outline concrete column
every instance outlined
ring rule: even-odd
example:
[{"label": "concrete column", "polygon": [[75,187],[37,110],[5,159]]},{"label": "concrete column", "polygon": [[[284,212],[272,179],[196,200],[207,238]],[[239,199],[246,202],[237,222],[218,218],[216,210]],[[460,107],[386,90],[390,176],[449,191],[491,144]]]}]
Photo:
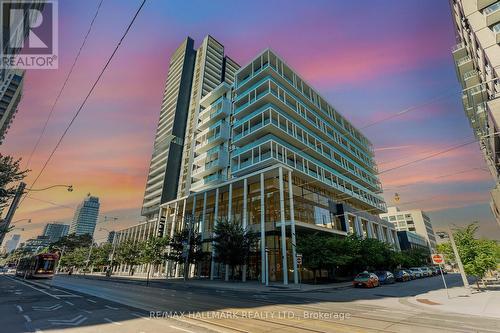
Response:
[{"label": "concrete column", "polygon": [[356,232],[359,237],[363,238],[363,235],[361,223],[359,216],[355,216],[354,227]]},{"label": "concrete column", "polygon": [[368,237],[370,238],[374,238],[374,234],[373,230],[372,223],[373,222],[369,221],[367,223],[367,229]]},{"label": "concrete column", "polygon": [[[195,213],[197,201],[197,196],[195,195],[194,194],[193,199],[192,218],[188,227],[192,230],[190,231],[193,232],[195,231],[195,224],[196,220]],[[189,263],[188,264],[188,278],[193,275],[194,275],[194,266]],[[191,240],[188,240],[188,244],[189,242]]]},{"label": "concrete column", "polygon": [[266,247],[265,230],[265,199],[264,197],[265,191],[264,173],[260,173],[260,225],[261,249],[261,281],[264,285],[266,281],[265,273],[266,271],[266,255],[265,251]]},{"label": "concrete column", "polygon": [[299,276],[297,260],[296,245],[297,245],[296,240],[296,234],[294,214],[294,209],[293,190],[292,177],[292,173],[289,169],[288,174],[288,178],[289,200],[289,204],[291,224],[291,228],[292,254],[293,262],[294,280],[294,284],[299,284]]},{"label": "concrete column", "polygon": [[205,221],[206,217],[206,212],[207,198],[208,192],[205,192],[204,195],[203,200],[203,204],[202,219],[200,224],[199,225],[199,230],[198,230],[201,236],[202,241],[204,238]]},{"label": "concrete column", "polygon": [[230,182],[229,187],[228,210],[228,221],[232,221],[232,194],[233,184],[231,183]]},{"label": "concrete column", "polygon": [[[247,231],[247,223],[248,225],[247,216],[247,203],[248,191],[247,186],[248,188],[248,181],[246,177],[243,181],[243,188],[244,186],[243,193],[243,217],[242,226],[245,231]],[[247,265],[245,263],[242,268],[242,282],[246,282],[247,269]]]},{"label": "concrete column", "polygon": [[[215,199],[214,218],[214,222],[213,229],[216,226],[218,218],[218,213],[219,193],[219,188],[216,188]],[[213,240],[212,242],[211,263],[210,276],[210,280],[214,279],[215,259],[215,253],[214,246],[215,242]],[[212,239],[214,235],[214,230],[212,230]]]},{"label": "concrete column", "polygon": [[279,166],[279,192],[280,210],[281,232],[281,239],[282,261],[283,282],[284,286],[288,284],[288,276],[287,259],[286,236],[285,213],[284,200],[283,177],[283,168]]}]

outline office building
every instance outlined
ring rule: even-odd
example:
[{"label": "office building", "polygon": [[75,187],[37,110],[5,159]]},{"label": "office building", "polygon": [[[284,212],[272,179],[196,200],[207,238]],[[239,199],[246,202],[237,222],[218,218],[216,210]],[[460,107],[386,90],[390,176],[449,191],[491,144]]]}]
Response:
[{"label": "office building", "polygon": [[423,236],[416,233],[412,231],[397,231],[397,235],[399,242],[401,250],[414,250],[419,249],[423,250],[428,251],[430,250],[428,244],[427,239]]},{"label": "office building", "polygon": [[43,235],[48,237],[51,243],[57,241],[68,234],[70,225],[58,223],[48,223],[44,228]]},{"label": "office building", "polygon": [[[162,203],[153,234],[172,236],[190,223],[202,235],[204,250],[213,255],[190,271],[198,275],[221,279],[227,272],[226,268],[215,262],[212,249],[212,237],[215,223],[223,218],[235,221],[259,235],[258,253],[254,254],[244,274],[246,278],[264,280],[266,248],[269,254],[269,280],[299,283],[295,239],[306,233],[319,232],[342,236],[350,234],[379,239],[390,244],[397,250],[399,246],[394,225],[378,217],[386,208],[370,141],[276,54],[268,49],[240,68],[235,62],[224,56],[222,46],[208,36],[198,50],[195,71],[205,74],[194,78],[177,199]],[[172,263],[166,271],[170,277],[183,270]],[[217,80],[219,67],[223,71]]]},{"label": "office building", "polygon": [[410,210],[402,211],[397,207],[388,207],[387,213],[379,214],[381,218],[391,223],[393,223],[397,231],[406,231],[413,232],[424,237],[427,241],[429,249],[434,253],[436,250],[436,238],[431,221],[427,214],[421,210]]},{"label": "office building", "polygon": [[89,193],[82,203],[78,206],[75,212],[74,217],[70,226],[69,231],[70,234],[80,235],[87,234],[93,236],[99,213],[99,209],[100,205],[98,197],[92,196]]},{"label": "office building", "polygon": [[21,236],[18,234],[14,234],[10,239],[5,242],[5,252],[8,253],[9,253],[17,249],[18,245],[19,245]]},{"label": "office building", "polygon": [[450,0],[451,8],[456,34],[457,44],[451,49],[455,63],[458,79],[462,87],[462,100],[465,112],[482,151],[490,171],[496,184],[491,193],[491,208],[496,220],[500,225],[500,136],[496,133],[500,132],[500,81],[499,77],[500,69],[500,0]]}]

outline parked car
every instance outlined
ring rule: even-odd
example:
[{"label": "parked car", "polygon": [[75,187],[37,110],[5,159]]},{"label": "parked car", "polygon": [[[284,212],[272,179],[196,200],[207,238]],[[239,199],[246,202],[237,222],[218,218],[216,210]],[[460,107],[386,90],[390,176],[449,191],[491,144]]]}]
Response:
[{"label": "parked car", "polygon": [[394,272],[394,276],[396,281],[400,282],[404,282],[409,281],[412,279],[410,275],[411,274],[404,270],[398,270]]},{"label": "parked car", "polygon": [[425,267],[421,267],[422,272],[425,277],[429,277],[433,275],[432,270],[430,268],[423,266]]},{"label": "parked car", "polygon": [[415,272],[412,272],[410,269],[406,268],[401,269],[403,270],[409,274],[410,276],[410,280],[415,280],[417,278]]},{"label": "parked car", "polygon": [[430,268],[432,272],[433,275],[439,275],[440,273],[439,267],[437,266],[431,266]]},{"label": "parked car", "polygon": [[366,271],[365,272],[359,273],[355,278],[353,281],[353,286],[356,287],[364,287],[371,288],[379,286],[380,284],[378,277],[374,274]]},{"label": "parked car", "polygon": [[420,268],[416,267],[413,267],[409,269],[411,273],[412,272],[415,276],[415,278],[420,278],[424,277],[424,273],[423,272]]},{"label": "parked car", "polygon": [[448,273],[447,270],[442,268],[438,266],[436,266],[436,271],[437,273],[435,274],[439,275],[441,274],[441,270],[443,274],[447,274]]},{"label": "parked car", "polygon": [[387,271],[378,271],[374,273],[377,275],[380,284],[391,284],[395,283],[395,278],[393,274],[391,272]]}]

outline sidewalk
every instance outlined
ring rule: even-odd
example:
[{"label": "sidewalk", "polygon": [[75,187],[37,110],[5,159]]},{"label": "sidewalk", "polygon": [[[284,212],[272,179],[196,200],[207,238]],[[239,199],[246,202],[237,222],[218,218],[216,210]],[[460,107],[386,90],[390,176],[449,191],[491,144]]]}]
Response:
[{"label": "sidewalk", "polygon": [[478,291],[471,285],[471,294],[467,295],[466,289],[462,287],[456,287],[448,289],[451,298],[448,297],[445,289],[435,290],[406,299],[412,304],[418,307],[422,307],[428,310],[434,310],[464,314],[500,318],[500,288],[493,287],[488,290],[482,291]]},{"label": "sidewalk", "polygon": [[[192,279],[185,281],[181,278],[166,278],[162,276],[150,277],[150,283],[156,285],[179,285],[214,289],[218,290],[264,292],[310,292],[334,290],[350,288],[353,282],[344,282],[324,284],[315,285],[309,284],[305,284],[295,285],[292,283],[286,286],[281,283],[273,282],[266,286],[256,281],[249,281],[245,282],[237,281],[229,281],[201,279]],[[72,277],[113,281],[132,282],[146,283],[146,277],[142,276],[114,275],[109,278],[102,274],[97,273],[91,274],[73,274]]]}]

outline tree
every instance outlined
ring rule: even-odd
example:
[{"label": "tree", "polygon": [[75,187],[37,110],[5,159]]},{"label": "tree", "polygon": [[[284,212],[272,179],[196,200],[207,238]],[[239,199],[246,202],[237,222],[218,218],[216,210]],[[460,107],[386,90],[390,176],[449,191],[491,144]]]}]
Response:
[{"label": "tree", "polygon": [[88,234],[84,234],[78,236],[73,233],[63,237],[56,242],[52,243],[49,247],[50,250],[60,250],[64,249],[64,252],[67,253],[72,252],[74,249],[82,247],[90,247],[92,243],[92,236]]},{"label": "tree", "polygon": [[214,229],[214,245],[215,257],[217,261],[230,266],[233,277],[235,267],[247,264],[251,252],[254,248],[257,241],[257,235],[248,229],[244,229],[239,223],[227,220],[219,220]]},{"label": "tree", "polygon": [[147,272],[147,285],[149,285],[150,271],[152,265],[154,270],[166,260],[167,256],[167,247],[169,243],[169,239],[166,237],[150,237],[145,243],[141,254],[142,258],[142,262],[148,265]]},{"label": "tree", "polygon": [[[474,223],[462,228],[456,228],[453,233],[454,239],[466,274],[476,277],[476,282],[478,290],[480,289],[479,280],[483,278],[489,270],[493,270],[496,269],[499,258],[498,244],[492,240],[475,238],[475,235],[479,227],[476,223]],[[443,244],[439,245],[438,250],[444,254],[448,262],[455,261],[455,256],[451,246],[448,242]]]},{"label": "tree", "polygon": [[199,262],[205,258],[206,254],[202,249],[202,243],[201,236],[196,230],[192,230],[190,242],[188,239],[189,237],[189,231],[186,227],[182,231],[175,233],[169,243],[170,247],[170,254],[166,256],[168,259],[180,264],[184,264],[186,259],[188,243],[192,246],[189,247],[188,264],[194,264]]},{"label": "tree", "polygon": [[21,159],[16,160],[12,157],[7,155],[2,155],[0,152],[0,209],[5,207],[10,199],[15,195],[16,191],[16,187],[11,184],[23,180],[29,171],[30,170],[24,170],[24,171],[20,169],[20,163]]},{"label": "tree", "polygon": [[116,252],[117,256],[117,261],[121,263],[129,266],[130,268],[129,274],[133,276],[133,271],[135,266],[141,264],[141,254],[144,247],[144,242],[135,242],[128,240],[117,246]]},{"label": "tree", "polygon": [[101,271],[103,267],[108,265],[109,257],[112,249],[112,245],[108,243],[105,243],[98,246],[93,247],[91,254],[90,260],[89,264],[96,267]]},{"label": "tree", "polygon": [[61,257],[60,261],[60,265],[64,267],[74,267],[77,269],[84,269],[87,265],[87,261],[88,257],[89,249],[85,247],[74,248],[72,251],[67,252]]}]

